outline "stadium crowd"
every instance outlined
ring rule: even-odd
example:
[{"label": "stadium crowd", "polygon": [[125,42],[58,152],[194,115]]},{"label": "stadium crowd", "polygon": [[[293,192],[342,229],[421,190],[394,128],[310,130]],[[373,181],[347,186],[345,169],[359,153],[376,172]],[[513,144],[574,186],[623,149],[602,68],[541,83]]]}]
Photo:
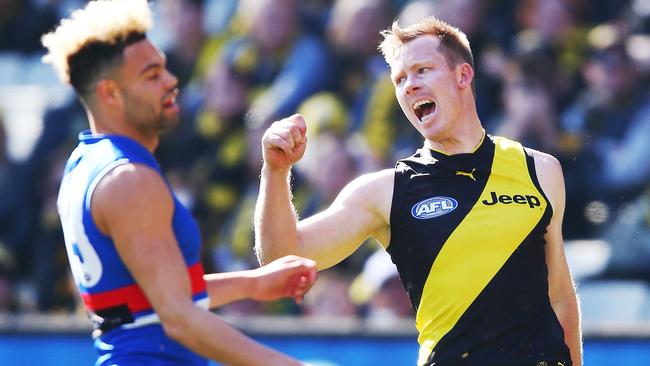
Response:
[{"label": "stadium crowd", "polygon": [[[435,15],[462,29],[469,36],[476,62],[478,114],[489,133],[519,140],[526,145],[555,155],[563,165],[567,190],[564,232],[567,245],[586,250],[568,251],[578,264],[598,249],[607,253],[606,258],[589,262],[577,280],[630,279],[650,282],[650,77],[650,6],[643,0],[186,0],[160,0],[152,2],[157,19],[150,37],[166,51],[168,68],[180,79],[182,117],[180,127],[164,134],[156,155],[172,187],[198,220],[203,234],[205,271],[230,271],[254,267],[252,218],[261,165],[261,134],[272,121],[299,112],[307,119],[310,144],[306,154],[295,170],[293,185],[299,214],[306,217],[327,206],[347,181],[365,172],[392,165],[396,159],[408,156],[423,143],[399,109],[385,62],[377,50],[380,34],[397,17],[403,26],[427,15]],[[70,279],[65,248],[56,209],[56,197],[65,158],[77,143],[77,135],[87,124],[85,112],[70,90],[63,98],[51,98],[41,115],[42,129],[28,156],[17,160],[8,153],[9,124],[18,123],[0,113],[0,313],[79,312],[78,299]],[[376,243],[370,242],[345,261],[321,274],[315,287],[300,307],[289,300],[269,303],[238,302],[218,310],[223,313],[355,316],[380,317],[413,315],[394,268]],[[37,63],[43,54],[39,37],[84,0],[0,0],[0,68],[16,55]],[[21,80],[1,82],[5,91]]]}]

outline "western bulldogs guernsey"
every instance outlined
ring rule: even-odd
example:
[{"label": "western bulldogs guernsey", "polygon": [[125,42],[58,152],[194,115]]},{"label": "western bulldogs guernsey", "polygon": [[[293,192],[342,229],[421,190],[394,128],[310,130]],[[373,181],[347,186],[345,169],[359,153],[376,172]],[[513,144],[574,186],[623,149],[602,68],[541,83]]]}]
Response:
[{"label": "western bulldogs guernsey", "polygon": [[[93,135],[89,130],[79,134],[80,143],[71,155],[67,163],[60,189],[57,203],[64,233],[66,248],[72,272],[84,303],[91,314],[93,322],[99,336],[94,343],[100,355],[96,365],[160,364],[163,359],[165,364],[206,365],[208,361],[165,336],[158,316],[120,258],[112,239],[99,231],[91,214],[91,199],[94,188],[104,175],[118,165],[129,163],[143,164],[160,172],[160,168],[151,153],[134,140],[124,136],[108,135]],[[188,210],[183,207],[172,192],[175,206],[172,225],[189,273],[194,302],[207,309],[209,303],[200,260],[200,236],[197,225]]]},{"label": "western bulldogs guernsey", "polygon": [[548,289],[544,233],[552,215],[552,208],[538,182],[533,159],[520,144],[503,138],[487,136],[474,152],[466,154],[447,155],[440,152],[423,149],[396,164],[390,223],[391,239],[387,249],[396,265],[416,313],[416,326],[419,331],[420,351],[418,365],[520,365],[570,366],[570,353],[563,339],[563,330],[550,304]]}]

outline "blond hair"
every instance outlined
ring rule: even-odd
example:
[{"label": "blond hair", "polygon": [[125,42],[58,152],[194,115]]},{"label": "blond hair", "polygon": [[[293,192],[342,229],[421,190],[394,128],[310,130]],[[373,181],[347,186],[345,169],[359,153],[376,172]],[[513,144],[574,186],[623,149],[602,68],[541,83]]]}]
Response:
[{"label": "blond hair", "polygon": [[43,58],[44,62],[52,64],[62,82],[72,85],[81,94],[87,91],[87,84],[96,81],[86,79],[95,79],[110,64],[114,64],[117,57],[121,63],[122,52],[125,46],[145,37],[145,33],[149,30],[152,24],[152,16],[150,7],[146,0],[97,0],[88,2],[85,8],[73,11],[70,17],[62,20],[55,30],[42,36],[41,40],[48,52]]},{"label": "blond hair", "polygon": [[416,38],[422,36],[431,35],[437,37],[440,41],[440,49],[450,67],[454,67],[460,63],[466,62],[474,68],[474,61],[469,42],[466,35],[462,31],[435,17],[430,16],[404,28],[400,27],[396,20],[390,28],[381,32],[384,39],[378,47],[385,59],[389,64],[396,57],[399,50],[403,45]]}]

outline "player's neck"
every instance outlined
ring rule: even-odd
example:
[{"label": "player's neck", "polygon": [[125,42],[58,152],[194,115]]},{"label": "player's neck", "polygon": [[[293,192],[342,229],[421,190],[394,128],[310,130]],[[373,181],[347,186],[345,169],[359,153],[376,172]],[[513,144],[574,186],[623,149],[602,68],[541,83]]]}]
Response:
[{"label": "player's neck", "polygon": [[486,133],[477,117],[463,123],[455,124],[453,131],[443,138],[434,140],[425,139],[425,147],[449,155],[468,153],[474,152],[481,143]]},{"label": "player's neck", "polygon": [[151,132],[147,133],[139,130],[122,121],[112,120],[108,124],[105,119],[94,117],[90,114],[89,118],[91,131],[93,134],[114,135],[119,135],[128,137],[136,141],[145,147],[150,152],[153,154],[159,142],[159,137],[157,132]]}]

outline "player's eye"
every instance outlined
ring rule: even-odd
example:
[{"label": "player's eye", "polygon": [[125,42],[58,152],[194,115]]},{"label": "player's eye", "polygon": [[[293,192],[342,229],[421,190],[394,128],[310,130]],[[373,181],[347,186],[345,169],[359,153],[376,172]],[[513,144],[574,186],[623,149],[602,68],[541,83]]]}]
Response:
[{"label": "player's eye", "polygon": [[154,71],[154,72],[149,73],[147,77],[148,80],[156,80],[160,78],[160,74],[162,74],[158,71]]}]

